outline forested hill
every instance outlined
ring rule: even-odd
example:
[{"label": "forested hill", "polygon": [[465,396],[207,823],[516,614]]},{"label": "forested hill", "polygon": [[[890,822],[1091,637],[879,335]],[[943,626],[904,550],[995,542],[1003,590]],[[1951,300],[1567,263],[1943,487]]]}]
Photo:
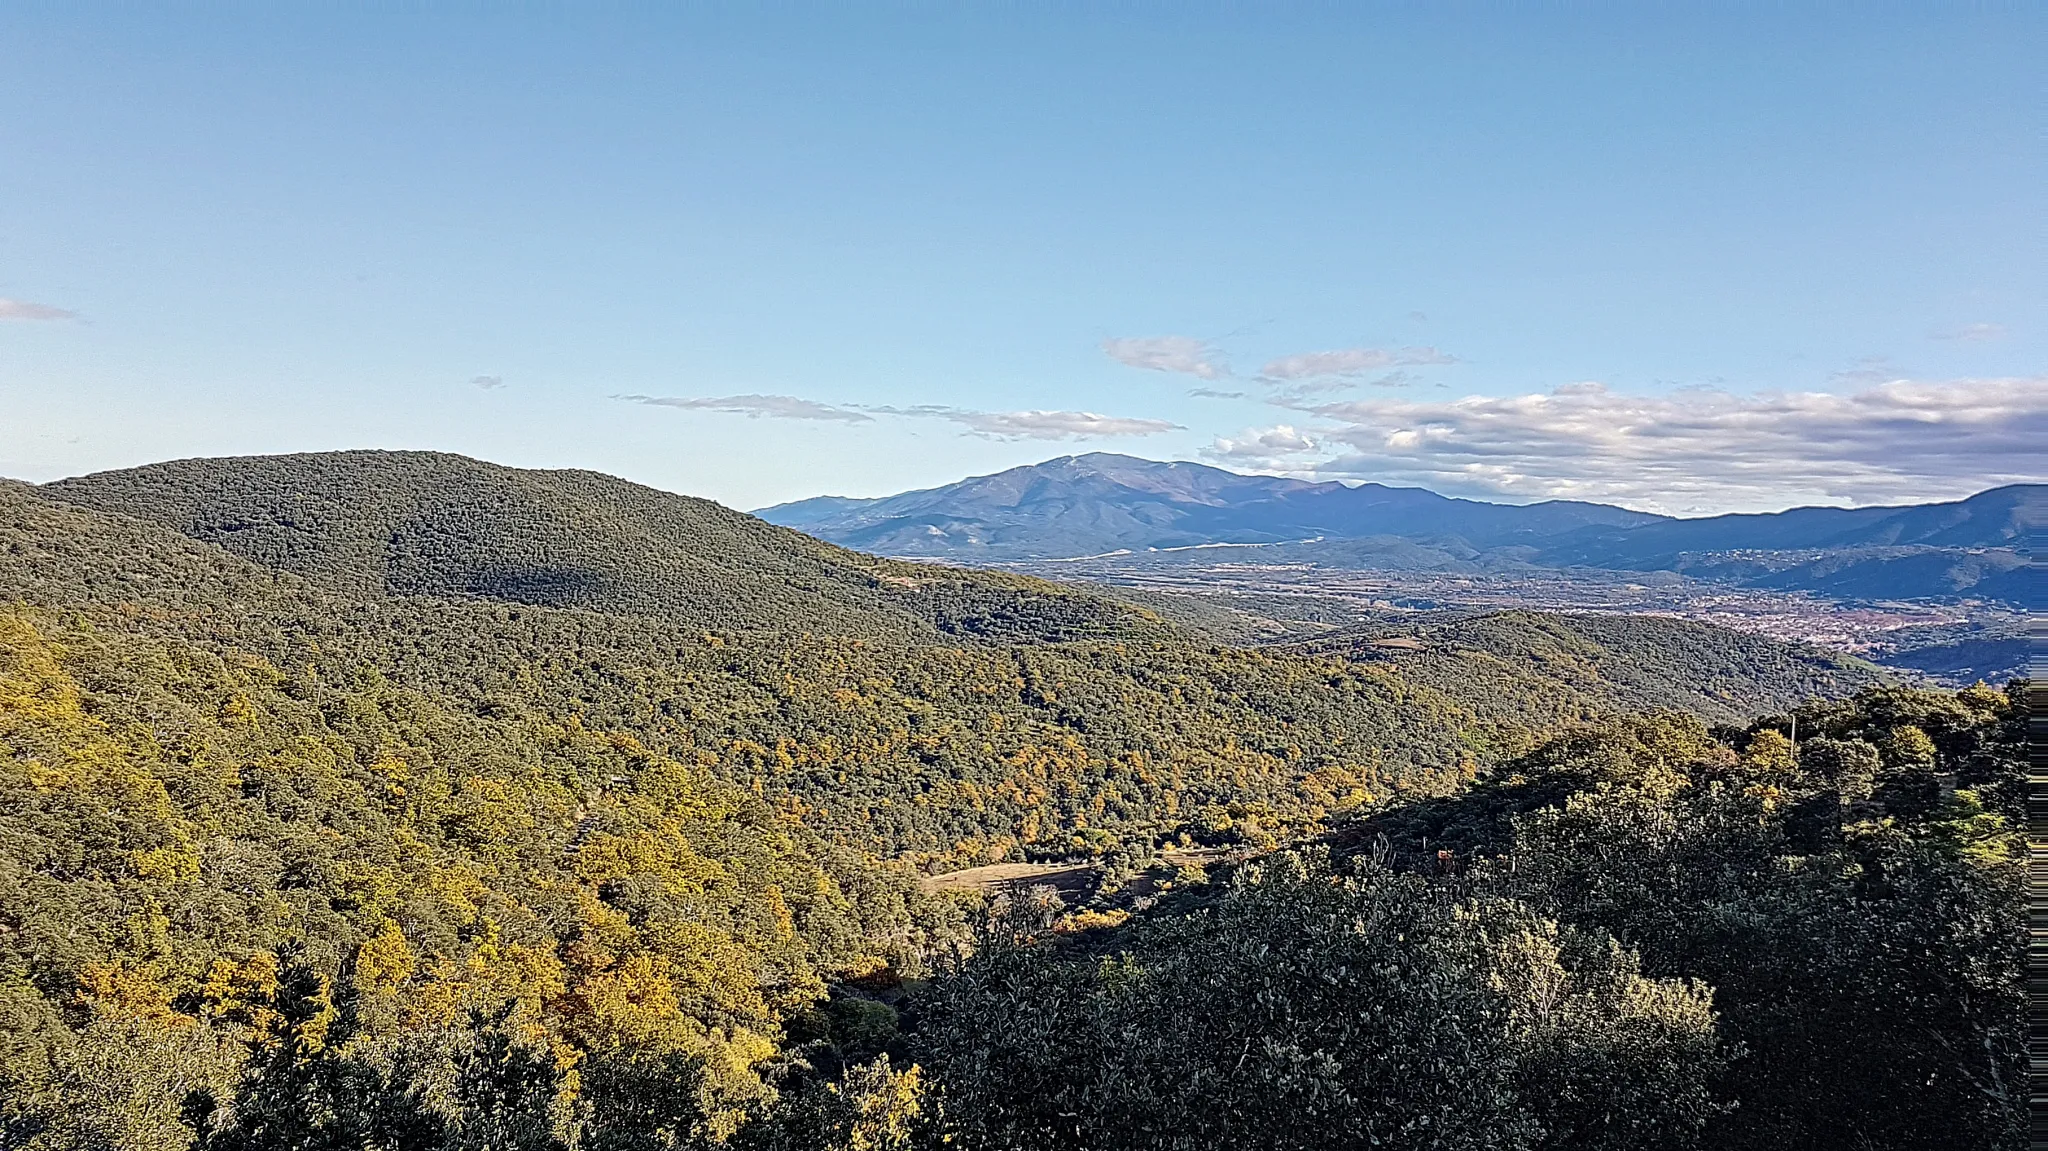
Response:
[{"label": "forested hill", "polygon": [[[1896,885],[1907,848],[1936,859],[1926,902],[1976,915],[1944,950],[1907,935],[1848,936],[1829,956],[1982,955],[2004,912],[1974,870],[2007,862],[2009,837],[1957,767],[2013,707],[1981,690],[1952,705],[1880,690],[1838,716],[1805,776],[1789,770],[1767,721],[1738,740],[1751,767],[1728,777],[1703,720],[1772,711],[1872,684],[1867,665],[1712,629],[1506,615],[1348,639],[1327,651],[1213,646],[1144,613],[1043,584],[884,564],[702,504],[582,474],[520,473],[447,457],[356,453],[144,469],[44,488],[0,482],[0,1147],[266,1149],[986,1148],[1071,1147],[1075,1114],[1136,1148],[1230,1145],[1312,1114],[1337,1126],[1272,1137],[1291,1149],[1401,1115],[1379,1148],[1664,1147],[1757,1083],[1812,1082],[1831,1099],[1880,1087],[1796,1046],[1831,1020],[1889,1018],[1897,997],[1880,962],[1855,1007],[1745,1002],[1730,1042],[1783,1042],[1768,1067],[1723,1075],[1702,956],[1793,946],[1814,902],[1785,902],[1788,881],[1948,926],[1854,875],[1861,839],[1802,869],[1771,838],[1865,775],[1885,811],[1841,810],[1907,845],[1872,865]],[[1735,886],[1651,901],[1704,931],[1763,925],[1654,953],[1640,975],[1604,915],[1505,888],[1475,914],[1460,889],[1395,877],[1248,888],[1218,936],[1200,914],[1157,921],[1186,947],[1131,938],[1140,967],[1031,961],[920,877],[977,863],[1085,864],[1121,881],[1202,885],[1158,854],[1194,842],[1243,857],[1468,795],[1475,781],[1519,779],[1588,730],[1622,733],[1594,766],[1639,763],[1661,789],[1676,745],[1698,760],[1699,804],[1616,824],[1735,843],[1737,870],[1689,855],[1647,858],[1641,874]],[[1995,955],[1985,970],[1910,986],[1931,1019],[2010,984]],[[1936,1050],[1978,1051],[1973,1024],[1938,1024],[1905,1075],[1960,1080]],[[492,583],[464,573],[568,569],[594,579]],[[1943,1132],[1997,1109],[1955,1105],[1922,1125]],[[1679,1102],[1644,1096],[1636,1068],[1655,1065]],[[1068,933],[1118,922],[1109,905],[1060,922]],[[1787,1136],[1727,1147],[1862,1145]],[[1557,892],[1634,890],[1633,873]],[[1797,1103],[1739,1114],[1804,1123]],[[1644,706],[1695,710],[1639,722],[1622,714]],[[1127,1083],[1153,1111],[1094,1090]],[[1015,1099],[1007,1066],[1040,1076]]]},{"label": "forested hill", "polygon": [[[1536,717],[1553,707],[1582,707],[1587,699],[1602,701],[1615,710],[1654,708],[1688,712],[1725,723],[1746,720],[1755,710],[1754,684],[1777,683],[1796,699],[1839,697],[1876,679],[1879,669],[1863,661],[1802,644],[1790,644],[1689,621],[1641,615],[1558,615],[1516,610],[1401,625],[1385,624],[1350,628],[1293,645],[1297,651],[1340,654],[1398,668],[1404,678],[1443,690],[1480,714]],[[1549,713],[1559,723],[1576,717],[1567,713]],[[1531,679],[1527,669],[1537,669],[1541,679]]]},{"label": "forested hill", "polygon": [[147,521],[338,592],[472,598],[639,615],[719,629],[814,631],[843,635],[949,635],[1050,639],[1129,635],[1151,626],[1143,614],[1111,601],[1031,578],[892,562],[845,550],[708,501],[659,491],[593,472],[518,470],[442,453],[360,451],[177,461],[59,481],[38,490],[48,498]]},{"label": "forested hill", "polygon": [[[447,457],[352,454],[166,465],[39,488],[0,488],[8,542],[0,557],[0,595],[51,611],[84,611],[115,626],[350,680],[368,672],[483,714],[531,714],[619,731],[804,813],[809,825],[886,853],[968,863],[1010,851],[1095,850],[1102,838],[1170,838],[1205,804],[1261,805],[1275,827],[1310,823],[1406,789],[1441,787],[1563,722],[1643,706],[1686,706],[1717,720],[1852,691],[1876,677],[1866,665],[1701,626],[1643,640],[1667,646],[1653,677],[1536,656],[1501,637],[1475,637],[1402,667],[1366,651],[1292,652],[1216,648],[1132,609],[1029,580],[909,568],[920,589],[890,584],[897,568],[704,504],[573,473],[568,492],[611,492],[655,509],[620,521],[664,524],[665,533],[598,525],[590,533],[608,545],[543,546],[574,527],[553,473],[522,473]],[[596,607],[501,602],[454,581],[398,580],[402,596],[370,580],[379,565],[440,572],[478,569],[450,541],[478,537],[502,569],[589,563],[616,573]],[[422,507],[448,520],[432,566],[391,542]],[[694,564],[731,582],[677,589],[632,568],[633,545],[674,569]],[[784,569],[765,575],[717,550],[746,533]],[[977,616],[934,611],[933,585],[981,605]],[[90,510],[75,502],[88,487],[100,503],[122,502],[152,518]],[[269,569],[202,539],[212,535],[291,571]],[[1713,691],[1675,692],[1661,679],[1691,676]],[[1110,639],[1050,640],[1114,626]],[[866,585],[817,573],[880,573]],[[711,525],[691,534],[678,525],[691,513]],[[482,508],[474,525],[453,522],[466,507]]]}]

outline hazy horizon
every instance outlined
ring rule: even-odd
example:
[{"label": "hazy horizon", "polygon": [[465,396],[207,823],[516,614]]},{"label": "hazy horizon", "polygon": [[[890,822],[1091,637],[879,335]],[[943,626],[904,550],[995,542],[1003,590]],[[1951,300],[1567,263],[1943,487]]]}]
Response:
[{"label": "hazy horizon", "polygon": [[[830,491],[814,493],[772,503],[748,506],[733,504],[725,505],[753,515],[814,500],[848,500],[870,502],[897,496],[941,489],[958,484],[985,479],[1011,471],[1034,468],[1093,455],[1105,455],[1151,464],[1185,464],[1250,476],[1271,474],[1244,471],[1201,460],[1156,459],[1123,452],[1096,451],[1065,454],[988,471],[958,476],[951,480],[869,496],[854,496]],[[1795,504],[1749,512],[1710,512],[1679,516],[1675,518],[1704,518],[1733,514],[1764,514],[1806,508],[1840,508],[1904,506],[1958,502],[2015,484],[1997,484],[1974,490],[1957,497],[1893,502],[1889,504]],[[1602,503],[1635,511],[1647,511],[1619,501],[1572,500],[1568,497],[1554,497],[1519,499],[1509,496],[1482,497],[1438,492],[1452,498],[1512,506],[1524,506],[1548,502]],[[173,461],[158,460],[24,482],[39,484]],[[357,448],[326,449],[327,454],[382,451],[406,451],[460,455],[465,453],[445,452],[430,448]],[[570,465],[559,467],[519,465],[480,457],[468,457],[490,464],[541,471],[560,470],[604,471]],[[1354,488],[1379,482],[1351,477],[1325,479],[1298,477],[1309,483],[1333,482]],[[711,499],[715,497],[618,476],[647,487],[676,494]],[[1426,484],[1380,484],[1384,487],[1437,491]],[[285,453],[251,453],[257,455],[324,454],[289,452]],[[178,457],[184,459],[222,457]],[[4,479],[17,479],[21,477],[0,477]],[[2023,484],[2041,481],[2019,481]]]}]

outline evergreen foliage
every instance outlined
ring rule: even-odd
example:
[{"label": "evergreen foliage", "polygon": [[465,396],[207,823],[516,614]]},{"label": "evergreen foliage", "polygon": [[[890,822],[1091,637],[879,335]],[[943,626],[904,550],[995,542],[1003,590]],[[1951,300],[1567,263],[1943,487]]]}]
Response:
[{"label": "evergreen foliage", "polygon": [[[891,566],[614,481],[381,455],[144,469],[93,489],[141,517],[0,486],[0,1148],[518,1148],[1307,1147],[2015,1147],[2018,1131],[2021,692],[1868,690],[1844,702],[1791,702],[1869,682],[1857,664],[1702,632],[1516,615],[1448,624],[1400,654],[1214,648],[1140,612],[1032,581]],[[919,872],[1005,858],[1101,858],[1119,881],[1136,881],[1157,846],[1184,838],[1235,846],[1240,862],[1226,881],[1188,865],[1128,917],[1021,899],[972,936],[969,906],[925,891]],[[571,554],[612,580],[567,605],[462,582],[465,558]],[[1710,730],[1706,721],[1777,708],[1777,717]],[[424,522],[443,543],[388,549]],[[1275,846],[1327,834],[1337,856]],[[608,506],[581,544],[559,533]],[[1669,693],[1689,675],[1721,694]]]},{"label": "evergreen foliage", "polygon": [[1404,679],[1442,690],[1477,713],[1549,728],[1626,710],[1678,710],[1723,722],[1745,722],[1759,707],[1758,686],[1767,684],[1784,703],[1845,696],[1880,679],[1880,669],[1863,661],[1803,644],[1791,644],[1693,622],[1654,616],[1601,614],[1552,615],[1522,610],[1475,614],[1405,626],[1375,625],[1353,628],[1296,645],[1299,651],[1341,654],[1398,668]]},{"label": "evergreen foliage", "polygon": [[[933,637],[774,630],[774,619],[734,631],[587,610],[493,604],[470,597],[347,595],[231,558],[168,530],[122,516],[92,513],[21,490],[0,490],[0,514],[12,519],[9,550],[0,553],[0,587],[24,599],[118,621],[118,627],[234,651],[345,683],[367,674],[485,715],[528,713],[632,735],[646,747],[750,789],[821,830],[886,854],[911,852],[942,865],[986,862],[1016,853],[1092,853],[1090,829],[1139,842],[1177,837],[1203,808],[1223,803],[1263,807],[1282,830],[1455,785],[1493,758],[1520,750],[1550,724],[1642,705],[1657,677],[1608,682],[1567,656],[1549,663],[1491,655],[1479,642],[1451,650],[1414,671],[1372,660],[1214,647],[1168,631],[1146,638],[1048,643],[934,643]],[[1721,666],[1718,706],[1745,712],[1868,681],[1870,671],[1797,650],[1755,661],[1746,686],[1725,668],[1762,641],[1699,627],[1684,633],[1687,655],[1661,665],[1682,676],[1686,663]]]},{"label": "evergreen foliage", "polygon": [[1003,924],[956,976],[940,983],[927,1006],[919,1056],[942,1091],[943,1133],[959,1146],[1001,1148],[1195,1148],[1234,1145],[1280,1148],[1621,1148],[1688,1146],[1712,1110],[1704,1086],[1719,1061],[1710,993],[1699,984],[1641,977],[1635,956],[1606,936],[1562,929],[1511,900],[1477,896],[1373,866],[1340,877],[1322,854],[1278,854],[1243,870],[1225,900],[1189,916],[1140,922],[1107,958],[1062,959],[1032,945],[1015,924]]},{"label": "evergreen foliage", "polygon": [[701,499],[661,492],[594,472],[516,470],[441,452],[342,452],[316,454],[185,460],[64,480],[39,489],[46,498],[136,517],[341,593],[458,597],[646,616],[717,630],[811,630],[843,634],[1059,639],[1143,634],[1153,621],[1123,605],[1028,577],[906,564],[852,552]]}]

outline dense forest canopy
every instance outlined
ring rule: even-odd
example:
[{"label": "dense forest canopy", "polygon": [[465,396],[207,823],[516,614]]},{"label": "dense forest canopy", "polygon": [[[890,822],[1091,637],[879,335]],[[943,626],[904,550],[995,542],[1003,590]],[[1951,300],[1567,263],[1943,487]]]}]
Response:
[{"label": "dense forest canopy", "polygon": [[[1353,626],[1295,645],[1297,650],[1395,666],[1406,679],[1441,688],[1477,713],[1527,721],[1545,714],[1553,723],[1578,718],[1571,710],[1588,697],[1616,710],[1661,709],[1684,711],[1710,719],[1737,722],[1770,704],[1833,696],[1875,681],[1877,669],[1855,658],[1670,618],[1642,615],[1558,615],[1514,610],[1431,618],[1419,624]],[[1769,702],[1759,694],[1758,685],[1771,685]]]},{"label": "dense forest canopy", "polygon": [[[1448,787],[1552,724],[1633,707],[1689,702],[1720,720],[1874,682],[1870,666],[1699,625],[1669,624],[1655,671],[1724,685],[1723,695],[1679,697],[1659,678],[1580,660],[1590,620],[1546,627],[1556,658],[1538,661],[1501,646],[1500,636],[1445,646],[1413,669],[1333,655],[1214,647],[1104,598],[1027,580],[919,567],[933,582],[990,580],[986,616],[1026,621],[1047,597],[1082,603],[1077,616],[1138,621],[1126,635],[1054,642],[992,627],[946,639],[932,627],[907,628],[886,584],[861,592],[875,602],[855,620],[754,615],[748,628],[721,628],[654,615],[503,603],[470,592],[391,596],[330,575],[313,582],[233,558],[163,526],[47,500],[21,487],[0,495],[18,541],[0,560],[0,576],[27,601],[104,611],[158,635],[223,642],[289,668],[309,663],[340,679],[365,669],[474,709],[526,709],[632,735],[662,753],[713,767],[722,777],[803,812],[808,822],[891,854],[911,852],[978,862],[1023,849],[1067,851],[1076,832],[1111,831],[1124,838],[1171,839],[1206,805],[1262,806],[1278,824],[1317,822],[1407,793]],[[251,461],[192,461],[88,480],[167,483],[163,474],[235,475]],[[660,537],[645,546],[718,553],[729,541],[723,527],[703,539]],[[753,598],[707,583],[696,594],[723,597],[712,620],[744,615]],[[350,570],[403,566],[391,541]],[[328,512],[320,538],[369,539]],[[549,478],[457,460],[456,473]],[[361,453],[376,478],[394,454]],[[323,469],[306,483],[338,483]],[[514,498],[474,499],[501,508]]]},{"label": "dense forest canopy", "polygon": [[356,593],[463,597],[629,614],[724,630],[800,629],[840,634],[931,636],[935,633],[1052,639],[1143,634],[1150,621],[1123,605],[1028,577],[899,563],[852,552],[701,499],[662,492],[593,472],[516,470],[445,453],[344,452],[287,456],[186,460],[65,480],[39,489],[48,498],[146,520],[327,588]]},{"label": "dense forest canopy", "polygon": [[[1600,1147],[2010,1146],[2015,1133],[2021,687],[1941,695],[1882,685],[1868,664],[1694,625],[1504,613],[1281,650],[1216,646],[1139,607],[1037,580],[876,561],[716,507],[585,473],[530,473],[417,452],[167,464],[0,496],[0,1147],[1177,1147],[1181,1146]],[[921,881],[975,863],[1088,861],[1105,880],[1093,895],[1015,891],[988,907]],[[1210,870],[1158,854],[1203,846]]]}]

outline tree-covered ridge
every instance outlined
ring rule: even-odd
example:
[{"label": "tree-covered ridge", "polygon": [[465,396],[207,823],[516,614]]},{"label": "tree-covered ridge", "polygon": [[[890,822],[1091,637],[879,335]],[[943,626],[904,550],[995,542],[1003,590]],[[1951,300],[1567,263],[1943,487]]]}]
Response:
[{"label": "tree-covered ridge", "polygon": [[1860,659],[1695,622],[1647,615],[1584,614],[1558,615],[1516,610],[1429,619],[1423,623],[1362,625],[1294,645],[1297,650],[1344,655],[1398,668],[1405,679],[1439,688],[1484,715],[1544,719],[1547,727],[1591,717],[1570,710],[1590,704],[1610,710],[1653,708],[1684,711],[1717,721],[1742,722],[1758,711],[1792,705],[1809,698],[1839,698],[1880,681],[1882,670]]},{"label": "tree-covered ridge", "polygon": [[[631,734],[652,750],[711,770],[832,832],[888,853],[910,852],[965,864],[1016,853],[1093,853],[1108,839],[1145,842],[1175,838],[1220,804],[1276,835],[1408,794],[1437,792],[1521,747],[1559,716],[1578,718],[1645,703],[1630,685],[1588,687],[1537,664],[1460,651],[1426,677],[1397,666],[1325,655],[1213,647],[1170,632],[1122,641],[939,644],[919,637],[716,630],[653,618],[442,597],[347,594],[256,566],[146,522],[42,499],[34,489],[1,489],[0,593],[105,619],[108,626],[256,655],[284,668],[311,664],[332,680],[349,680],[367,670],[477,713],[525,712]],[[1799,655],[1759,667],[1746,701],[1757,707],[1791,702],[1829,671],[1824,658]],[[1760,640],[1694,628],[1709,642],[1754,647]]]},{"label": "tree-covered ridge", "polygon": [[775,629],[847,634],[1059,639],[1144,633],[1155,622],[1127,606],[1029,577],[892,562],[840,548],[701,499],[662,492],[590,471],[524,471],[439,452],[341,452],[184,460],[60,481],[38,489],[47,498],[148,521],[344,594],[453,596],[647,616],[716,629]]},{"label": "tree-covered ridge", "polygon": [[[621,1054],[690,1060],[706,1070],[701,1094],[712,1117],[758,1092],[754,1069],[776,1050],[783,1018],[824,994],[824,980],[887,966],[914,972],[948,928],[948,913],[919,896],[914,877],[824,842],[750,793],[710,780],[702,767],[656,756],[633,740],[527,714],[465,715],[369,674],[341,683],[253,659],[69,626],[19,609],[0,617],[0,776],[5,852],[0,858],[0,974],[9,1022],[8,1093],[24,1105],[64,1099],[95,1022],[154,1027],[150,1043],[208,1028],[215,1048],[247,1030],[261,1047],[288,967],[334,994],[347,993],[366,1038],[448,1030],[474,1009],[516,1007],[522,1025],[564,1065]],[[169,1075],[179,1067],[150,1065],[136,1072]]]},{"label": "tree-covered ridge", "polygon": [[980,858],[1031,843],[1066,852],[1072,834],[1091,828],[1137,837],[1169,835],[1199,807],[1232,798],[1267,804],[1293,821],[1311,820],[1459,770],[1469,763],[1463,711],[1386,673],[1342,663],[1165,642],[940,646],[916,640],[722,632],[570,609],[499,606],[462,599],[343,595],[266,571],[128,518],[97,515],[16,491],[10,547],[0,554],[0,587],[28,601],[86,613],[110,627],[257,655],[281,667],[311,666],[330,679],[350,681],[367,670],[479,713],[528,712],[632,734],[650,748],[709,768],[811,821],[888,850]]}]

